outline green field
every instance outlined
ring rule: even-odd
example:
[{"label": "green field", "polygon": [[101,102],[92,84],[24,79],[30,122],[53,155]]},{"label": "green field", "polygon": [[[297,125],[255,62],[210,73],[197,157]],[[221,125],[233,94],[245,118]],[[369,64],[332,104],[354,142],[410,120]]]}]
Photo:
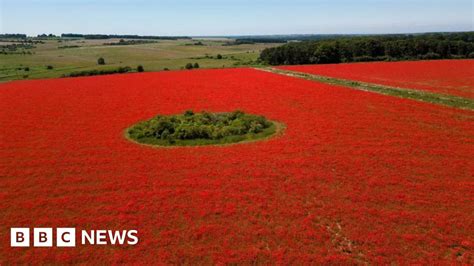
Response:
[{"label": "green field", "polygon": [[[201,68],[212,68],[233,67],[249,65],[254,65],[262,49],[279,45],[277,44],[255,44],[225,45],[234,40],[228,39],[201,39],[159,40],[153,43],[128,45],[104,45],[104,43],[119,42],[119,39],[96,40],[74,39],[61,39],[59,40],[41,40],[45,43],[35,44],[35,48],[23,50],[32,54],[0,54],[0,82],[22,79],[55,78],[77,71],[116,68],[120,66],[129,66],[135,69],[139,65],[143,65],[146,71],[161,71],[165,68],[172,70],[181,69],[188,63],[198,63]],[[97,60],[100,56],[106,60],[106,65],[98,65]],[[78,46],[80,47],[62,49],[58,48],[66,46]],[[216,59],[217,54],[222,54],[223,59]],[[6,45],[12,43],[1,41],[0,45]],[[54,69],[46,69],[49,64]],[[200,41],[203,45],[194,45]],[[29,71],[24,70],[28,67]]]}]

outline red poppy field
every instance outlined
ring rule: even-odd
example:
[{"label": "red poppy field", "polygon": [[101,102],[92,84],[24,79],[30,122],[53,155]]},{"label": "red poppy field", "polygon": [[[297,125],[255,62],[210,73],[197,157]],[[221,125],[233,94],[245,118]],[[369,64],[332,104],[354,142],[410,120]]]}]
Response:
[{"label": "red poppy field", "polygon": [[404,88],[422,90],[437,93],[458,96],[466,98],[474,99],[474,60],[438,60],[436,61],[419,61],[362,63],[352,64],[314,65],[294,66],[289,66],[277,67],[282,69],[308,73],[312,74],[359,81]]},{"label": "red poppy field", "polygon": [[[0,264],[34,263],[155,264],[223,264],[394,263],[474,263],[474,112],[467,111],[288,77],[251,69],[224,69],[218,70],[178,71],[0,83],[1,122],[0,171]],[[226,146],[155,148],[137,145],[124,138],[124,130],[138,121],[160,114],[181,113],[187,109],[223,112],[238,109],[284,123],[287,127],[282,135],[264,141]],[[10,227],[74,227],[78,229],[138,230],[139,242],[136,246],[78,246],[74,248],[10,248]],[[459,80],[454,70],[439,78],[440,89],[447,89],[443,82],[458,81],[455,85],[472,84],[472,80]],[[444,60],[447,70],[455,67],[456,63]],[[418,77],[405,77],[410,84],[416,84]],[[436,73],[438,63],[428,63]],[[335,67],[329,66],[328,71],[340,72]],[[472,60],[459,63],[472,65]]]}]

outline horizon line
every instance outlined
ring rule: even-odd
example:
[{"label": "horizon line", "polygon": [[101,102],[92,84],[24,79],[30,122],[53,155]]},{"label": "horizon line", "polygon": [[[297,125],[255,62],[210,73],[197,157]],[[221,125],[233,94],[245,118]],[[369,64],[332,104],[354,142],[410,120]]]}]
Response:
[{"label": "horizon line", "polygon": [[138,34],[134,34],[126,33],[122,34],[114,33],[111,34],[107,33],[88,33],[68,32],[64,32],[59,34],[53,33],[43,33],[34,35],[30,35],[25,33],[15,32],[16,33],[1,32],[0,35],[19,34],[23,34],[29,37],[36,37],[42,34],[52,34],[59,37],[63,34],[69,34],[92,35],[107,35],[111,36],[118,35],[141,36],[166,37],[192,37],[190,38],[201,37],[215,38],[224,37],[233,37],[272,36],[340,36],[363,35],[402,35],[425,34],[448,33],[467,33],[474,32],[474,30],[455,30],[451,31],[425,31],[403,32],[394,32],[372,33],[292,33],[258,34],[243,34],[215,35],[168,35]]}]

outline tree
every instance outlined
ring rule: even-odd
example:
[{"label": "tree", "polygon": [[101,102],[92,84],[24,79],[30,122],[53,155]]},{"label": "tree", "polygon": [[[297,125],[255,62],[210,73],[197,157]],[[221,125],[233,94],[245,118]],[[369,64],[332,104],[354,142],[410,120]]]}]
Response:
[{"label": "tree", "polygon": [[319,46],[314,55],[317,59],[316,58],[317,63],[322,64],[335,63],[339,63],[340,61],[339,51],[338,50],[335,46],[327,44],[322,44],[324,45]]},{"label": "tree", "polygon": [[137,71],[140,72],[144,72],[144,67],[142,65],[138,65],[137,67]]},{"label": "tree", "polygon": [[53,68],[53,66],[52,65],[48,65],[46,68],[49,70],[52,70]]},{"label": "tree", "polygon": [[193,68],[193,64],[191,63],[187,63],[189,64],[186,64],[185,68],[188,70],[194,69]]},{"label": "tree", "polygon": [[105,59],[101,57],[100,57],[97,62],[99,65],[105,65]]},{"label": "tree", "polygon": [[200,66],[197,62],[193,65],[193,68],[197,68],[195,69],[200,68]]},{"label": "tree", "polygon": [[224,58],[223,57],[221,54],[218,54],[217,56],[217,60],[218,58],[219,60]]}]

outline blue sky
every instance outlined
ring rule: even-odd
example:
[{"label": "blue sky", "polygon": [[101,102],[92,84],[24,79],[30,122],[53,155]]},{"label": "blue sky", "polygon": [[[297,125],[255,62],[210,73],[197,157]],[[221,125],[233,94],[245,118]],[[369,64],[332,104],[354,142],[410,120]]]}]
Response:
[{"label": "blue sky", "polygon": [[238,35],[277,34],[380,33],[420,32],[439,31],[473,31],[473,0],[311,0],[162,0],[96,0],[0,0],[0,33],[25,33],[31,35],[42,33],[52,33],[57,34],[69,32],[80,33],[133,34],[148,35]]}]

